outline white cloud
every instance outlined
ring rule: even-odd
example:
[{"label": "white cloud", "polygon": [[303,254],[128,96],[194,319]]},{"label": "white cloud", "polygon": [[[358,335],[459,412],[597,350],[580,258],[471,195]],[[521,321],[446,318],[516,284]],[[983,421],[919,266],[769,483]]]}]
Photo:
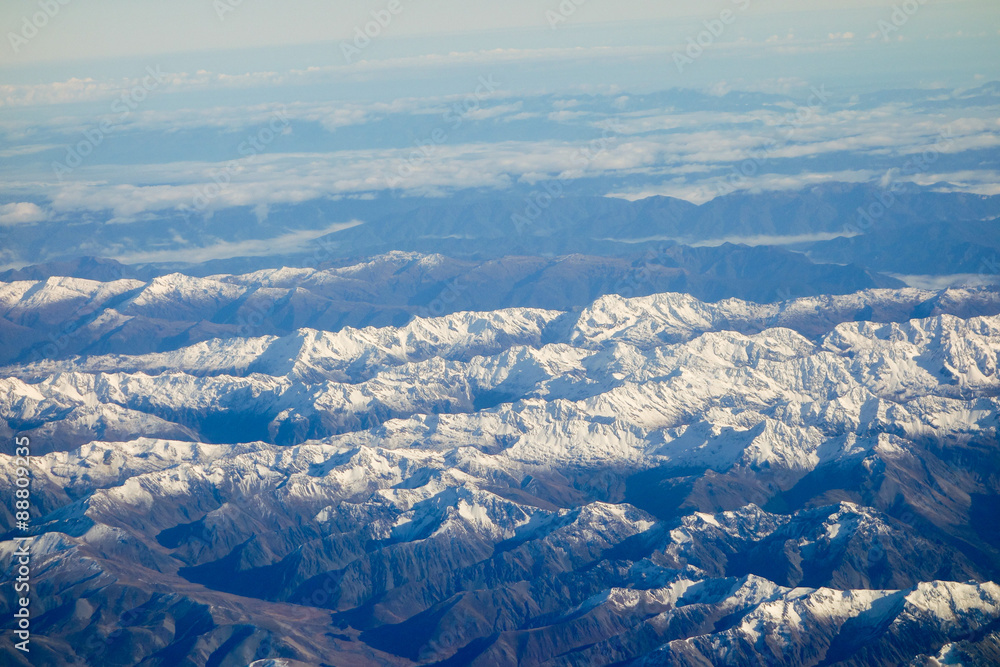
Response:
[{"label": "white cloud", "polygon": [[13,147],[8,149],[0,150],[0,158],[7,158],[23,156],[45,151],[55,148],[57,148],[57,146],[50,144],[38,144],[36,145],[26,145]]},{"label": "white cloud", "polygon": [[[434,145],[422,150],[414,147],[310,153],[261,154],[231,175],[231,182],[210,199],[210,209],[263,204],[296,203],[326,196],[347,195],[393,189],[412,194],[437,195],[464,188],[503,188],[515,182],[533,183],[556,178],[572,179],[599,176],[659,175],[668,179],[670,194],[701,201],[716,195],[721,177],[700,177],[714,165],[739,165],[748,160],[796,159],[838,152],[906,156],[934,143],[947,127],[956,150],[1000,145],[1000,134],[991,120],[920,115],[899,105],[866,110],[810,108],[804,115],[791,108],[765,109],[747,112],[672,113],[668,110],[625,114],[615,117],[615,130],[597,150],[588,142],[516,141]],[[150,211],[188,207],[222,169],[222,163],[187,162],[155,165],[132,165],[125,174],[117,167],[80,168],[72,175],[88,182],[69,183],[56,189],[52,206],[56,211],[111,210],[123,221]],[[837,178],[828,174],[793,177],[761,174],[751,179],[740,179],[740,188],[786,189]],[[484,116],[513,112],[522,107],[515,103],[483,108]],[[288,114],[320,118],[325,111],[314,107],[294,107]],[[427,109],[428,101],[395,104],[396,108]],[[591,124],[598,125],[608,120],[597,115]],[[844,180],[857,180],[851,174],[841,175]]]},{"label": "white cloud", "polygon": [[128,264],[162,262],[187,262],[198,263],[212,260],[245,257],[269,256],[278,253],[292,253],[307,249],[311,241],[326,235],[361,225],[362,221],[353,221],[346,223],[338,223],[321,230],[309,230],[299,231],[268,239],[259,239],[236,242],[221,242],[210,246],[168,250],[120,254],[112,257],[120,262]]},{"label": "white cloud", "polygon": [[582,111],[560,110],[548,114],[548,119],[557,122],[563,122],[572,121],[592,115],[588,112]]},{"label": "white cloud", "polygon": [[473,120],[484,120],[504,116],[513,117],[517,115],[523,107],[523,101],[510,104],[504,104],[476,109],[467,112],[463,112],[462,117]]},{"label": "white cloud", "polygon": [[123,86],[120,82],[100,81],[90,78],[72,78],[65,81],[42,84],[10,84],[0,85],[0,107],[59,104],[78,102],[88,102],[112,98],[123,90]]},{"label": "white cloud", "polygon": [[[356,81],[378,73],[403,73],[416,69],[501,65],[507,63],[608,61],[660,56],[670,52],[666,46],[593,46],[595,47],[502,48],[474,51],[454,51],[445,53],[359,61],[350,65],[342,64],[296,69],[281,72],[263,71],[230,74],[200,70],[193,72],[158,72],[157,92],[171,93],[243,89],[272,86],[314,86]],[[45,83],[0,85],[0,107],[15,107],[110,101],[143,84],[143,77],[101,80],[88,77]]]},{"label": "white cloud", "polygon": [[888,275],[904,282],[910,287],[927,290],[938,290],[962,287],[983,287],[997,284],[999,278],[993,275],[979,274],[928,275],[906,275],[889,273]]},{"label": "white cloud", "polygon": [[[935,108],[932,114],[900,103],[860,109],[848,100],[833,99],[806,109],[786,100],[743,112],[712,111],[696,113],[657,108],[625,113],[612,112],[616,94],[603,100],[609,112],[600,114],[601,100],[588,100],[588,118],[581,124],[577,109],[561,109],[547,119],[608,132],[606,142],[570,141],[491,141],[489,132],[465,143],[324,152],[280,153],[262,152],[230,173],[229,183],[208,198],[208,209],[296,203],[329,196],[353,196],[390,189],[406,194],[440,195],[466,188],[505,188],[515,183],[608,176],[623,180],[642,175],[642,182],[662,181],[662,186],[623,190],[623,196],[670,194],[699,202],[716,195],[723,177],[749,160],[757,161],[755,178],[740,179],[739,188],[787,189],[827,180],[867,180],[880,174],[855,171],[789,176],[767,173],[769,160],[794,160],[840,152],[897,160],[902,171],[910,157],[935,144],[946,130],[952,138],[946,150],[957,151],[1000,146],[1000,126],[994,117],[974,117],[989,110]],[[33,176],[11,168],[0,171],[11,191],[40,193],[50,197],[53,212],[64,215],[79,210],[112,211],[117,221],[129,221],[157,211],[189,208],[226,166],[225,162],[192,161],[141,165],[83,164],[59,184],[38,183],[51,175]],[[289,102],[283,112],[293,120],[325,123],[330,130],[365,123],[394,114],[442,114],[468,96],[454,95],[445,97],[407,98],[387,103]],[[255,106],[143,112],[135,115],[136,129],[209,126],[224,132],[239,130],[243,125],[267,123],[277,104]],[[472,114],[479,118],[545,118],[522,110],[529,99],[536,105],[540,98],[517,98],[499,91],[494,102],[484,103]],[[994,186],[982,179],[961,181],[985,192]],[[802,87],[797,79],[774,80],[774,86]]]},{"label": "white cloud", "polygon": [[[564,100],[557,100],[553,101],[552,105],[555,109],[559,110],[570,109],[574,107],[579,106],[580,101],[576,99],[566,99]],[[628,97],[625,97],[626,102],[627,101]]]},{"label": "white cloud", "polygon": [[990,196],[995,195],[1000,195],[1000,172],[993,170],[963,170],[965,171],[920,173],[908,175],[895,175],[896,180],[909,181],[924,186],[930,186],[937,185],[941,191],[957,191]]},{"label": "white cloud", "polygon": [[47,217],[43,209],[31,202],[20,202],[0,205],[0,225],[15,225],[42,221],[46,219]]},{"label": "white cloud", "polygon": [[791,191],[822,183],[835,182],[862,183],[869,182],[877,176],[875,172],[868,170],[846,170],[834,172],[804,172],[792,175],[784,174],[764,174],[749,178],[741,178],[734,189],[726,186],[732,184],[723,176],[714,176],[693,183],[681,178],[666,182],[658,186],[623,190],[607,195],[632,201],[655,196],[668,196],[699,204],[712,200],[723,192],[738,191],[750,192]]},{"label": "white cloud", "polygon": [[[661,236],[631,239],[613,238],[604,240],[615,241],[628,244],[634,244],[658,241],[672,241],[688,245],[692,247],[716,247],[726,244],[737,244],[751,246],[777,246],[833,240],[839,238],[850,238],[860,234],[848,233],[829,232],[822,233],[787,235],[732,236],[714,239],[706,239],[694,240],[690,238]],[[629,196],[628,200],[636,200]]]}]

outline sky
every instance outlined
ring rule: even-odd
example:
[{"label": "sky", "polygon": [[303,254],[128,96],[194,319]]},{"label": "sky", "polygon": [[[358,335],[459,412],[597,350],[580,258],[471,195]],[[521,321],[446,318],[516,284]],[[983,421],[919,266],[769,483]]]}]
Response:
[{"label": "sky", "polygon": [[[878,181],[895,172],[911,182],[985,194],[998,194],[1000,116],[989,83],[1000,80],[1000,4],[993,0],[842,0],[714,0],[699,3],[668,0],[380,0],[350,3],[312,0],[175,0],[166,3],[119,0],[8,0],[0,7],[0,232],[83,218],[122,223],[177,213],[204,215],[240,205],[265,218],[269,207],[328,197],[369,197],[384,193],[442,196],[465,189],[515,190],[556,178],[591,192],[631,198],[662,194],[700,202],[712,197],[750,155],[767,156],[738,186],[745,189],[790,189],[833,180]],[[931,167],[905,174],[909,157],[937,145],[943,157]],[[202,195],[222,179],[227,185],[210,198]],[[15,264],[9,244],[0,254]]]},{"label": "sky", "polygon": [[[132,0],[102,0],[94,2],[55,0],[57,10],[31,46],[14,55],[6,49],[4,59],[19,65],[32,62],[138,56],[163,53],[316,43],[346,39],[373,17],[371,13],[388,10],[389,0],[336,1],[324,0],[174,0],[167,2],[136,2]],[[652,25],[702,19],[727,9],[765,17],[776,26],[796,26],[808,30],[818,26],[830,27],[831,6],[843,25],[861,25],[879,14],[890,14],[895,3],[882,0],[839,0],[835,3],[818,0],[718,0],[714,2],[682,2],[678,0],[472,0],[398,0],[398,10],[386,29],[386,37],[436,36],[445,42],[457,35],[504,30],[551,30],[551,25],[602,25],[625,22]],[[969,28],[996,22],[996,4],[987,0],[926,0],[919,9],[939,7]],[[42,3],[37,0],[9,0],[0,7],[0,23],[6,32],[18,32],[23,20],[39,10]],[[929,33],[932,28],[918,19],[910,30]]]},{"label": "sky", "polygon": [[[514,68],[506,87],[528,94],[563,90],[660,90],[673,87],[706,88],[722,82],[758,87],[775,80],[795,78],[873,88],[972,84],[975,80],[1000,78],[1000,33],[1000,10],[995,0],[847,0],[712,0],[698,3],[673,0],[341,0],[173,0],[169,2],[136,2],[132,0],[9,0],[0,4],[0,108],[22,106],[26,102],[81,102],[96,88],[134,79],[150,66],[182,75],[189,83],[174,82],[173,94],[191,89],[194,81],[216,76],[224,89],[306,82],[300,72],[328,71],[344,82],[333,95],[369,100],[463,92],[465,83],[457,68]],[[688,60],[698,60],[698,67],[684,67]]]},{"label": "sky", "polygon": [[[44,63],[71,69],[84,63],[94,69],[94,60],[131,59],[178,53],[199,53],[205,63],[226,62],[217,52],[285,46],[316,46],[297,53],[316,65],[333,64],[343,59],[341,46],[380,14],[385,18],[376,39],[361,54],[366,59],[488,48],[592,47],[614,45],[663,46],[697,36],[704,23],[716,20],[722,12],[732,12],[736,19],[714,42],[743,40],[765,45],[769,39],[821,40],[848,33],[860,41],[879,31],[879,21],[893,21],[894,8],[915,9],[900,15],[905,21],[889,34],[891,41],[954,40],[956,62],[962,58],[962,43],[984,37],[996,41],[1000,35],[1000,12],[993,0],[912,0],[908,3],[880,0],[715,0],[697,3],[668,0],[401,0],[330,1],[324,0],[173,0],[169,2],[136,2],[132,0],[8,0],[0,5],[0,24],[7,39],[0,51],[0,67],[7,76],[56,70],[33,67]],[[295,55],[278,59],[293,65]]]}]

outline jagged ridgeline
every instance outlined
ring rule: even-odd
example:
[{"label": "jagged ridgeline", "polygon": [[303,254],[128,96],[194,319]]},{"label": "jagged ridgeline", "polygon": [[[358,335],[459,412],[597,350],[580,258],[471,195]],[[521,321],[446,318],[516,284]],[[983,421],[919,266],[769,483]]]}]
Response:
[{"label": "jagged ridgeline", "polygon": [[[398,325],[325,327],[292,302],[308,302],[324,280],[347,280],[328,272],[275,270],[252,275],[101,282],[58,278],[8,283],[0,290],[10,331],[74,314],[80,325],[51,340],[51,358],[37,342],[7,354],[0,411],[5,436],[28,435],[34,446],[35,558],[39,596],[31,651],[40,664],[247,664],[277,655],[306,664],[786,665],[995,664],[1000,657],[1000,476],[997,446],[1000,338],[1000,297],[992,290],[885,289],[761,304],[733,299],[708,304],[688,295],[606,296],[577,310],[514,308],[433,316],[412,312]],[[13,489],[13,458],[1,457],[0,487]],[[14,519],[4,507],[4,530]]]}]

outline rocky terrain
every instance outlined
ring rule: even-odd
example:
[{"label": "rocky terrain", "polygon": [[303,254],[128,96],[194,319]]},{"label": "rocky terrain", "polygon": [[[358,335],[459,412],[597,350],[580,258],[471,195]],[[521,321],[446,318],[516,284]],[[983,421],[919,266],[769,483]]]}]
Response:
[{"label": "rocky terrain", "polygon": [[[0,289],[5,321],[17,326],[91,309],[57,354],[9,360],[0,380],[0,431],[31,437],[34,577],[33,664],[70,665],[504,665],[990,665],[1000,656],[1000,464],[996,453],[1000,408],[1000,299],[990,290],[880,290],[761,304],[732,299],[708,304],[686,295],[606,296],[577,311],[519,308],[412,318],[400,326],[324,327],[267,315],[286,329],[215,338],[212,327],[269,290],[304,299],[336,272],[277,270],[250,275],[102,282],[77,279],[13,282]],[[17,535],[10,506],[1,508],[3,578],[9,578]],[[10,497],[17,472],[14,457],[0,456],[0,485]],[[104,352],[110,340],[131,341],[136,353]],[[4,586],[0,611],[7,620],[16,601]]]},{"label": "rocky terrain", "polygon": [[[396,252],[340,267],[268,269],[240,275],[220,274],[201,277],[181,273],[139,278],[134,270],[120,264],[88,261],[16,272],[10,282],[0,282],[0,364],[106,353],[140,354],[173,350],[206,340],[292,334],[303,328],[331,331],[352,328],[400,326],[418,317],[427,319],[458,312],[527,307],[564,311],[581,310],[604,295],[644,296],[664,292],[686,292],[711,301],[735,296],[762,302],[780,302],[799,295],[851,293],[870,288],[903,287],[901,281],[853,266],[813,265],[804,256],[783,250],[732,246],[695,250],[664,244],[660,249],[629,258],[523,256],[484,261],[465,261],[438,255]],[[47,271],[70,268],[87,277],[49,276]],[[979,299],[987,310],[993,308],[991,296]]]}]

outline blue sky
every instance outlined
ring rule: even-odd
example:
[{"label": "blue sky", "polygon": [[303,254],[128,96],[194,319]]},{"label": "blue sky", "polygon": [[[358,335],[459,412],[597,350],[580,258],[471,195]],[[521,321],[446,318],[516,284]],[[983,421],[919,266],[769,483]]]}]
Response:
[{"label": "blue sky", "polygon": [[[888,0],[845,0],[835,3],[812,0],[716,0],[700,4],[663,0],[504,0],[398,0],[398,11],[360,55],[365,60],[498,49],[538,50],[542,49],[644,46],[664,49],[684,45],[724,12],[732,12],[735,19],[712,44],[738,46],[755,58],[774,57],[765,64],[753,63],[754,77],[796,69],[796,63],[780,55],[813,53],[822,47],[837,54],[831,65],[845,68],[833,76],[867,73],[848,70],[874,41],[887,48],[866,57],[877,59],[883,76],[899,75],[915,81],[914,70],[926,70],[929,83],[935,74],[993,76],[995,72],[973,70],[998,66],[982,52],[984,45],[1000,43],[1000,11],[992,0],[909,0],[913,9],[885,44],[879,22],[891,22],[896,6],[908,10],[907,3]],[[42,82],[46,77],[127,74],[130,63],[151,58],[191,68],[233,72],[248,68],[273,70],[344,65],[343,46],[380,11],[385,17],[391,1],[333,2],[318,0],[176,0],[160,3],[113,0],[86,3],[79,0],[14,0],[0,5],[0,23],[7,38],[0,52],[0,69],[8,82]],[[45,24],[24,42],[10,36],[25,34],[25,21]],[[685,83],[647,73],[646,86]],[[53,17],[35,21],[44,5]],[[724,67],[745,70],[730,58]],[[618,70],[626,84],[639,82]],[[686,77],[696,83],[709,74]],[[808,58],[798,68],[816,64]]]},{"label": "blue sky", "polygon": [[[351,3],[314,0],[179,0],[158,3],[127,0],[14,0],[0,4],[0,25],[6,38],[0,46],[0,109],[15,109],[28,103],[84,103],[95,99],[95,88],[124,85],[151,65],[177,75],[169,97],[181,105],[178,95],[199,89],[193,81],[215,76],[214,97],[238,103],[296,96],[388,101],[402,97],[463,93],[467,70],[504,72],[507,91],[528,94],[570,91],[652,91],[678,87],[706,89],[719,84],[757,89],[792,79],[858,89],[959,86],[1000,77],[1000,11],[994,0],[845,0],[835,3],[812,0],[715,0],[699,3],[658,0],[504,0],[369,0]],[[358,32],[374,26],[377,37],[358,42]],[[692,52],[699,53],[695,66],[680,67]],[[299,91],[274,91],[274,86],[299,85]],[[324,74],[333,87],[314,85]],[[373,22],[381,14],[385,27]]]}]

